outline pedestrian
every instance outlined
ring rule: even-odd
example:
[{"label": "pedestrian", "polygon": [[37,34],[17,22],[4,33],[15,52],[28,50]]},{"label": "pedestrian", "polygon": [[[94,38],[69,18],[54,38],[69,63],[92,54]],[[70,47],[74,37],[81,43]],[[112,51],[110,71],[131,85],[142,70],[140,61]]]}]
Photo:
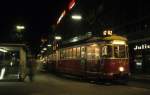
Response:
[{"label": "pedestrian", "polygon": [[36,67],[34,67],[36,63],[32,55],[30,58],[29,56],[28,63],[28,67],[27,65],[28,69],[28,76],[30,81],[32,82],[34,77],[34,71],[35,73],[34,68]]}]

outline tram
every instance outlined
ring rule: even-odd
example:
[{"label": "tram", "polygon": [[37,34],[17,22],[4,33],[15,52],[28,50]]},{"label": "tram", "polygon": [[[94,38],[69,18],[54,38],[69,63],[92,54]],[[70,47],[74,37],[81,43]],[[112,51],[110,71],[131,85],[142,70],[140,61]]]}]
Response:
[{"label": "tram", "polygon": [[26,45],[22,44],[0,44],[0,81],[8,81],[12,80],[23,81],[25,79],[26,75],[27,68],[26,67]]},{"label": "tram", "polygon": [[71,40],[73,41],[67,43],[67,42],[62,43],[55,51],[48,56],[48,60],[49,60],[47,63],[49,68],[53,68],[54,69],[58,72],[62,74],[68,74],[78,76],[84,78],[96,79],[101,80],[101,79],[108,80],[121,80],[121,81],[126,83],[128,80],[130,74],[129,67],[129,60],[128,51],[127,38],[122,36],[114,35],[110,35],[112,36],[98,37],[88,37],[84,39],[80,39],[79,41],[75,40]]}]

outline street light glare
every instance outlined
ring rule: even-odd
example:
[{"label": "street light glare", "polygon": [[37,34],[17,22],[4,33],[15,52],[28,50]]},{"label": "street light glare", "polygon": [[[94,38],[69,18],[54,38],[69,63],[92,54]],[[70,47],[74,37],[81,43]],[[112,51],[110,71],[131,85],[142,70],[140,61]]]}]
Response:
[{"label": "street light glare", "polygon": [[21,30],[26,28],[24,26],[20,26],[18,25],[16,26],[17,30]]},{"label": "street light glare", "polygon": [[77,20],[81,20],[82,18],[82,16],[80,15],[72,15],[72,19]]},{"label": "street light glare", "polygon": [[46,46],[50,47],[53,45],[49,44]]},{"label": "street light glare", "polygon": [[7,50],[0,48],[0,52],[5,52],[3,53],[9,52]]},{"label": "street light glare", "polygon": [[55,40],[61,40],[62,39],[61,36],[55,36]]},{"label": "street light glare", "polygon": [[43,48],[44,51],[48,50],[46,49],[48,48]]}]

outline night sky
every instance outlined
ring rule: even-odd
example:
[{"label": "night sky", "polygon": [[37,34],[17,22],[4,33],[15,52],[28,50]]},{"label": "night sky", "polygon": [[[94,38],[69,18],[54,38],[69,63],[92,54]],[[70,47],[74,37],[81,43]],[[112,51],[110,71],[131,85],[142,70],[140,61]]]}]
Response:
[{"label": "night sky", "polygon": [[9,42],[12,41],[11,36],[13,36],[16,30],[15,31],[15,26],[19,24],[22,25],[23,25],[27,28],[24,31],[26,35],[27,42],[33,50],[37,50],[34,48],[38,48],[38,45],[39,47],[41,37],[47,36],[52,31],[51,26],[56,23],[56,21],[58,18],[63,9],[65,8],[69,1],[70,0],[0,0],[0,39],[1,43],[5,42]]},{"label": "night sky", "polygon": [[[73,8],[71,12],[65,16],[62,21],[58,26],[56,32],[60,33],[62,35],[67,37],[65,38],[71,37],[70,35],[76,36],[78,34],[83,32],[83,34],[87,32],[93,31],[98,34],[101,28],[102,31],[102,27],[107,26],[107,25],[113,27],[115,31],[119,31],[121,27],[123,27],[129,23],[135,22],[144,17],[149,17],[149,9],[150,9],[149,5],[148,0],[114,0],[78,0],[78,1],[77,5]],[[28,45],[29,45],[34,52],[37,51],[40,45],[41,44],[40,39],[45,37],[50,36],[52,37],[54,35],[52,31],[52,26],[56,24],[56,22],[63,10],[66,9],[70,1],[71,0],[0,0],[0,41],[1,43],[6,42],[10,42],[14,40],[14,35],[16,31],[15,26],[19,24],[23,25],[27,28],[24,31],[26,40]],[[70,20],[70,14],[72,14],[77,11],[82,14],[83,18],[84,21],[80,22],[81,23],[75,22]]]}]

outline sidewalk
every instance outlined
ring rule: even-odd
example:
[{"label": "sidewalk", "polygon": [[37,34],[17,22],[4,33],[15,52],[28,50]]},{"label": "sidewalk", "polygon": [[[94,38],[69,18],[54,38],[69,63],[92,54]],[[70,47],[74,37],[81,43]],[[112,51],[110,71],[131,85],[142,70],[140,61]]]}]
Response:
[{"label": "sidewalk", "polygon": [[130,79],[131,80],[141,82],[150,83],[150,74],[131,74]]}]

